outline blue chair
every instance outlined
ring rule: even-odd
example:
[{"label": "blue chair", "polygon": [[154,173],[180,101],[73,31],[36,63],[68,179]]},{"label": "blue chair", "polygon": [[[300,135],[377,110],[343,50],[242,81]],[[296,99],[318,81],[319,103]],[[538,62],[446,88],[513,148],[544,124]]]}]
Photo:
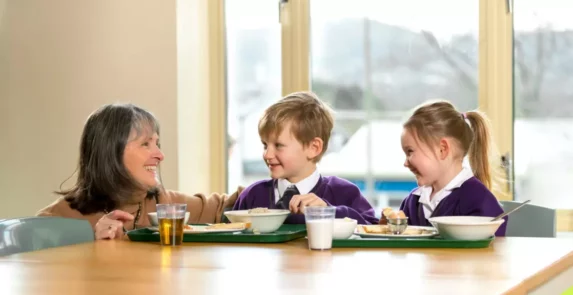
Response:
[{"label": "blue chair", "polygon": [[[511,237],[556,237],[556,210],[554,209],[544,207],[530,204],[526,204],[520,209],[512,213],[508,217],[508,222],[506,232],[506,236]],[[510,201],[500,201],[505,212],[509,211],[521,204],[520,202]]]},{"label": "blue chair", "polygon": [[56,217],[27,217],[23,218],[6,219],[0,220],[0,256],[26,252],[81,243],[94,241],[94,232],[89,222],[85,220]]}]

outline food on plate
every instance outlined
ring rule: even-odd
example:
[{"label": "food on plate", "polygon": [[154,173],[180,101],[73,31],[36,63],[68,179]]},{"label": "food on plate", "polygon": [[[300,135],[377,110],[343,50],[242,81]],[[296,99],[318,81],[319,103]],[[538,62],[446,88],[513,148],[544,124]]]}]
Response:
[{"label": "food on plate", "polygon": [[255,214],[264,213],[268,213],[270,212],[268,208],[264,207],[266,208],[260,207],[256,207],[258,208],[255,208],[248,210],[248,214]]},{"label": "food on plate", "polygon": [[[392,234],[392,232],[387,225],[359,225],[358,230],[358,231],[362,233],[373,234]],[[400,235],[411,235],[430,234],[434,232],[432,230],[428,230],[417,228],[413,228],[409,227]]]},{"label": "food on plate", "polygon": [[360,231],[364,233],[375,234],[385,234],[390,232],[387,226],[385,225],[361,225],[358,227],[359,231]]},{"label": "food on plate", "polygon": [[216,223],[218,224],[213,224],[206,227],[205,229],[210,230],[219,230],[223,229],[236,230],[241,230],[249,227],[251,225],[247,223]]},{"label": "food on plate", "polygon": [[382,210],[382,216],[379,222],[379,224],[384,225],[386,225],[388,221],[388,219],[394,219],[398,218],[402,219],[407,217],[406,216],[405,213],[401,210],[400,210],[397,212],[392,209],[393,208],[387,207]]},{"label": "food on plate", "polygon": [[345,221],[352,222],[357,221],[355,219],[351,219],[351,218],[346,217],[342,219]]},{"label": "food on plate", "polygon": [[193,227],[187,224],[184,226],[184,230],[193,230]]},{"label": "food on plate", "polygon": [[426,234],[430,234],[434,232],[435,231],[421,229],[417,228],[407,228],[404,232],[403,234],[408,235],[415,235]]}]

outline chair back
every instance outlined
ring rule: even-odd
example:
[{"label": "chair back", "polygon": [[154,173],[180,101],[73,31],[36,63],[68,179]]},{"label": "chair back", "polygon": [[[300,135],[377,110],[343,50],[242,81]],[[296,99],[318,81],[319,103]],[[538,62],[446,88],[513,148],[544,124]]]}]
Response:
[{"label": "chair back", "polygon": [[[544,207],[530,204],[526,204],[520,209],[512,213],[508,217],[508,223],[506,229],[506,236],[510,237],[556,237],[556,210],[554,209]],[[509,211],[520,205],[522,202],[508,201],[502,201],[501,203],[505,212]]]},{"label": "chair back", "polygon": [[87,242],[94,241],[94,234],[93,229],[88,221],[84,220],[58,217],[27,217],[23,218],[17,218],[0,220],[0,256],[26,252]]}]

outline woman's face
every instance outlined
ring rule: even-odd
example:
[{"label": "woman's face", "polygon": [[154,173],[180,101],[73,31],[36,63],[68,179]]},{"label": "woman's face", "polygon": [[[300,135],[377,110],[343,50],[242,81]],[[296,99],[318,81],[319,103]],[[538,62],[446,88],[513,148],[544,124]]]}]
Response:
[{"label": "woman's face", "polygon": [[136,182],[148,189],[158,186],[160,182],[157,169],[160,162],[164,160],[164,155],[160,149],[159,138],[158,134],[149,130],[149,132],[141,132],[139,135],[134,128],[131,132],[129,139],[124,151],[123,160],[125,166],[127,170]]}]

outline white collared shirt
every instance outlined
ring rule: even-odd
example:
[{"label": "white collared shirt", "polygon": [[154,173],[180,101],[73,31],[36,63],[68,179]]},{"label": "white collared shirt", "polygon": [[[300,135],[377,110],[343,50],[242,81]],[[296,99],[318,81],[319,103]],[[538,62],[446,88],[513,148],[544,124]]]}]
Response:
[{"label": "white collared shirt", "polygon": [[458,188],[467,180],[474,176],[472,170],[468,167],[463,167],[461,171],[442,189],[436,193],[430,201],[430,197],[432,193],[432,186],[422,186],[415,190],[412,194],[420,196],[419,201],[423,206],[424,216],[428,219],[441,201],[449,195],[453,189]]},{"label": "white collared shirt", "polygon": [[274,193],[275,191],[275,204],[284,193],[287,188],[292,185],[295,185],[301,195],[303,194],[307,194],[315,187],[318,182],[320,178],[320,174],[316,168],[315,171],[309,176],[295,184],[290,183],[287,179],[278,179],[278,184],[275,188]]}]

